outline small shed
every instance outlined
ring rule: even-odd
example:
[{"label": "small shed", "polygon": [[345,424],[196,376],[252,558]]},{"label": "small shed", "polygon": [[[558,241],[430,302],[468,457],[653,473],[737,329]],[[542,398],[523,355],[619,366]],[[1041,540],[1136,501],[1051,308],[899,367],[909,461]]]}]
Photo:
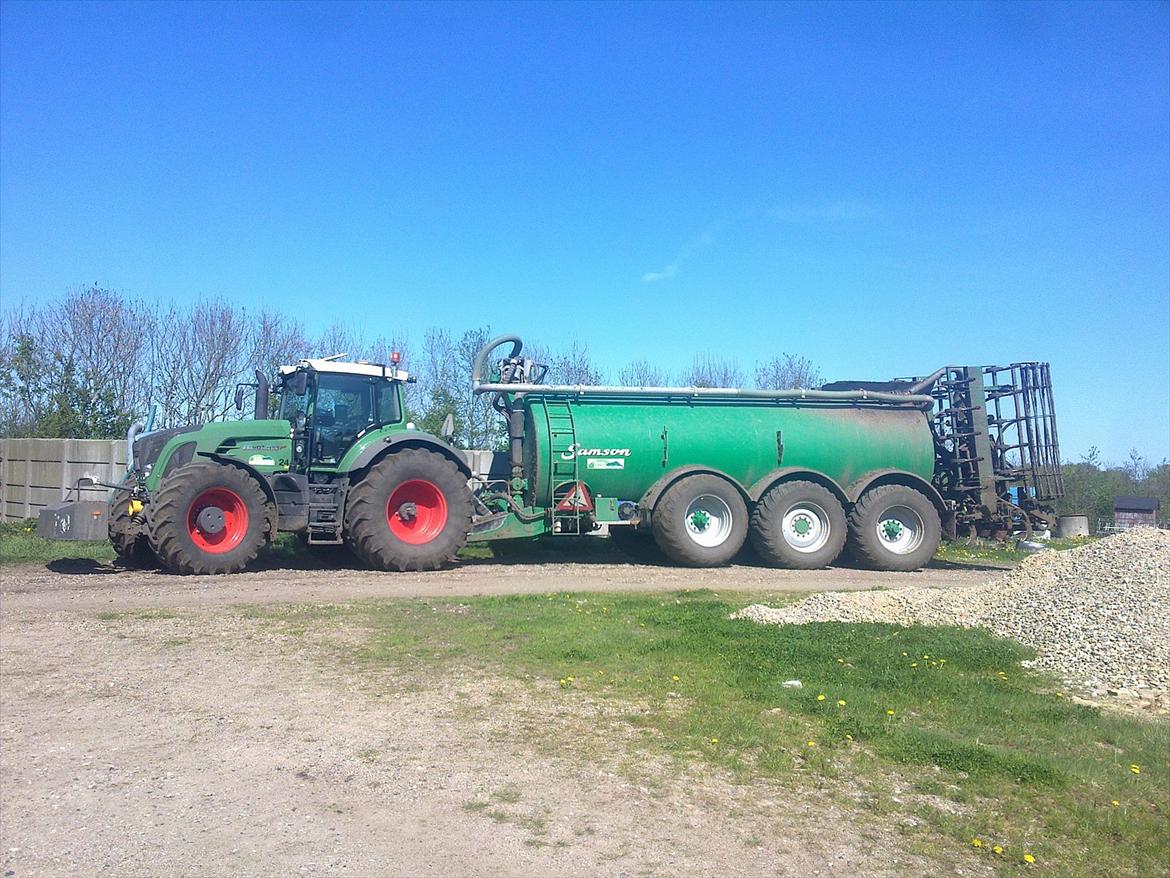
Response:
[{"label": "small shed", "polygon": [[1132,496],[1117,496],[1114,501],[1114,525],[1119,530],[1140,526],[1156,527],[1156,514],[1159,507],[1159,502],[1156,498]]}]

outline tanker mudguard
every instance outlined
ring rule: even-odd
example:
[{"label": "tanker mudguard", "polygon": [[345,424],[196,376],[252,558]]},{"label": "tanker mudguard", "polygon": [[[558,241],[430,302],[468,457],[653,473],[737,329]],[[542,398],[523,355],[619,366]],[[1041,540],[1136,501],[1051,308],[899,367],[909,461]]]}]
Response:
[{"label": "tanker mudguard", "polygon": [[851,496],[831,477],[821,472],[804,467],[790,466],[776,469],[755,482],[747,490],[747,494],[753,502],[758,502],[771,487],[780,482],[802,478],[822,485],[831,491],[843,504],[854,501],[856,497]]},{"label": "tanker mudguard", "polygon": [[742,485],[735,479],[723,471],[710,467],[699,465],[691,465],[677,468],[658,479],[642,496],[639,502],[639,508],[643,510],[651,510],[663,492],[669,487],[683,477],[696,474],[710,474],[723,479],[733,486],[747,497]]},{"label": "tanker mudguard", "polygon": [[438,437],[420,431],[410,430],[385,437],[382,441],[372,443],[364,449],[353,462],[350,471],[356,471],[369,467],[384,455],[396,449],[411,447],[418,447],[438,452],[452,461],[470,479],[473,474],[465,458],[460,452]]},{"label": "tanker mudguard", "polygon": [[863,493],[875,484],[902,484],[915,489],[927,496],[942,514],[946,509],[942,496],[934,485],[915,474],[897,469],[890,468],[870,472],[850,484],[846,493],[849,503],[856,503]]}]

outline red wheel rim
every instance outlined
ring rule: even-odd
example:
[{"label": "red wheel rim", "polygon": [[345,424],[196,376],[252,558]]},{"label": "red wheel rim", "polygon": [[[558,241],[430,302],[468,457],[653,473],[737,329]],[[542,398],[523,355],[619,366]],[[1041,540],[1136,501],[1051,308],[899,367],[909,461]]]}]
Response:
[{"label": "red wheel rim", "polygon": [[401,483],[391,494],[387,503],[387,518],[392,534],[405,543],[416,545],[428,543],[440,535],[446,526],[448,514],[446,500],[441,490],[428,480],[415,479]]},{"label": "red wheel rim", "polygon": [[[202,551],[214,554],[222,554],[230,551],[240,544],[248,530],[249,517],[246,505],[239,495],[227,488],[212,488],[201,492],[190,505],[187,516],[187,529],[192,542]],[[199,522],[200,514],[208,509],[218,509],[222,516],[222,529],[212,533]]]}]

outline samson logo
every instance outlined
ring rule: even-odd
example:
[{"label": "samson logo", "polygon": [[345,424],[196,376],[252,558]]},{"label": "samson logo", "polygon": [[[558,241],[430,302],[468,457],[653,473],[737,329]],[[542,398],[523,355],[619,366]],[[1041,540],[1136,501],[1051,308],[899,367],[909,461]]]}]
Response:
[{"label": "samson logo", "polygon": [[573,443],[568,449],[561,454],[562,459],[567,460],[571,460],[575,457],[626,457],[630,456],[631,452],[629,448],[587,448],[582,446],[578,443]]}]

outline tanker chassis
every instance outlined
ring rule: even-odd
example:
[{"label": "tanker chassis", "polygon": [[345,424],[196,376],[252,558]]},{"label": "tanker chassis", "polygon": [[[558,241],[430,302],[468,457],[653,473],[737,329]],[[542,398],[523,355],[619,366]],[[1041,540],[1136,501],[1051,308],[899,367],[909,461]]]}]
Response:
[{"label": "tanker chassis", "polygon": [[[346,545],[369,567],[385,570],[424,570],[442,567],[467,543],[585,534],[607,526],[614,541],[655,543],[669,561],[695,567],[725,564],[749,541],[765,564],[810,570],[831,564],[846,548],[857,562],[883,570],[917,570],[932,558],[941,539],[967,534],[997,536],[1050,524],[1049,502],[1062,492],[1048,364],[1024,363],[1003,367],[946,367],[924,378],[882,382],[841,382],[807,390],[546,385],[544,367],[525,357],[519,337],[505,336],[490,341],[475,358],[472,391],[486,395],[507,426],[507,451],[461,451],[441,437],[420,431],[406,419],[402,390],[410,375],[391,366],[309,359],[280,369],[277,404],[259,371],[255,387],[255,418],[149,432],[131,428],[129,472],[109,501],[109,536],[126,563],[158,563],[178,573],[224,573],[242,570],[279,531],[297,533],[309,545]],[[505,357],[489,363],[494,351],[510,344]]]}]

